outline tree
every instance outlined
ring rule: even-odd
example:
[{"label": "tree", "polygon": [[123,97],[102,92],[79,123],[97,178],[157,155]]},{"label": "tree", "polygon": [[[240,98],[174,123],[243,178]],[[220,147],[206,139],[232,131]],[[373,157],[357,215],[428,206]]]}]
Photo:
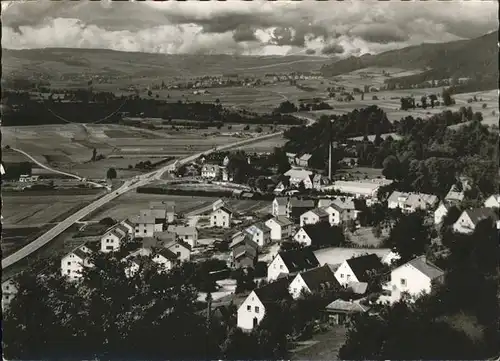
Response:
[{"label": "tree", "polygon": [[258,133],[262,133],[263,130],[262,127],[258,126],[259,127],[256,127],[255,131]]},{"label": "tree", "polygon": [[306,191],[306,187],[305,186],[304,181],[301,181],[298,186],[298,189],[299,193],[304,193]]},{"label": "tree", "polygon": [[433,109],[437,100],[437,98],[436,94],[431,94],[430,96],[429,94],[429,99],[431,103],[432,104],[430,104]]},{"label": "tree", "polygon": [[290,113],[297,112],[298,110],[295,104],[294,104],[287,100],[287,101],[282,102],[274,111],[276,113]]},{"label": "tree", "polygon": [[110,227],[116,224],[116,222],[113,218],[109,217],[104,217],[106,218],[102,218],[99,222],[99,224],[105,225],[109,227]]},{"label": "tree", "polygon": [[398,180],[402,178],[402,166],[399,160],[396,156],[391,155],[387,157],[386,157],[383,162],[383,167],[382,174],[388,179],[394,180]]},{"label": "tree", "polygon": [[106,175],[108,180],[109,179],[112,180],[117,178],[117,173],[115,168],[109,168]]},{"label": "tree", "polygon": [[427,95],[426,97],[425,95],[421,97],[422,108],[425,109],[427,108]]},{"label": "tree", "polygon": [[149,96],[151,97],[152,95],[152,91],[150,90],[149,89],[147,93],[148,95]]},{"label": "tree", "polygon": [[485,103],[482,104],[482,109],[486,109],[487,108],[487,104]]},{"label": "tree", "polygon": [[445,87],[442,92],[442,94],[443,102],[445,106],[449,106],[453,104],[454,104],[454,102],[451,96],[451,93],[449,89],[445,89]]}]

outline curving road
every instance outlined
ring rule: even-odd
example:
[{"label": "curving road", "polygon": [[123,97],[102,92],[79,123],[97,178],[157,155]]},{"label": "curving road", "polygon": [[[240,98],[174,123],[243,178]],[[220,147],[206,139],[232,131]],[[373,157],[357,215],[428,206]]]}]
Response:
[{"label": "curving road", "polygon": [[[215,151],[226,150],[279,136],[284,132],[278,132],[239,141],[202,152],[197,153],[174,162],[159,169],[128,180],[119,188],[107,194],[73,214],[27,245],[2,260],[2,270],[18,262],[47,244],[67,229],[73,224],[104,205],[123,194],[138,187],[145,185],[153,181],[160,179],[165,172],[173,170],[179,166],[193,161],[203,155],[207,155]],[[25,152],[17,150],[26,155],[36,163],[48,169]],[[58,171],[59,173],[74,176],[67,173]]]},{"label": "curving road", "polygon": [[[82,181],[85,179],[75,174],[69,173],[51,168],[40,162],[32,156],[29,154],[19,149],[15,148],[9,148],[12,150],[22,154],[36,164],[41,167],[49,171],[66,176],[77,179],[81,181]],[[85,181],[88,183],[100,188],[101,188],[105,187],[101,184],[90,181]]]}]

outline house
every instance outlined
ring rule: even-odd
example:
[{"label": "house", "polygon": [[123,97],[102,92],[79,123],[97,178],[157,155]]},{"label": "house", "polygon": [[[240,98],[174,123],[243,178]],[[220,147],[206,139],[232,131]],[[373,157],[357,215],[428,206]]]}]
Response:
[{"label": "house", "polygon": [[289,177],[289,182],[291,186],[298,187],[301,182],[303,182],[305,189],[311,189],[313,186],[310,176],[313,174],[312,172],[307,170],[293,168],[289,170],[283,175]]},{"label": "house", "polygon": [[287,207],[287,217],[295,220],[299,220],[301,215],[306,212],[310,210],[315,208],[315,204],[313,200],[304,200],[293,197],[288,200]]},{"label": "house", "polygon": [[162,246],[176,255],[178,260],[182,262],[191,260],[190,259],[192,249],[191,245],[184,241],[180,239],[176,240],[168,243],[166,243]]},{"label": "house", "polygon": [[225,200],[219,199],[213,203],[212,206],[212,210],[214,211],[220,208],[221,207],[226,206],[225,202],[223,201]]},{"label": "house", "polygon": [[191,248],[194,248],[198,246],[198,231],[196,227],[192,227],[179,225],[172,225],[168,226],[167,231],[171,232],[176,234],[178,238],[190,245]]},{"label": "house", "polygon": [[264,224],[271,230],[270,235],[271,240],[276,241],[284,240],[291,236],[293,227],[293,222],[286,217],[280,216],[269,219]]},{"label": "house", "polygon": [[[498,217],[494,210],[495,209],[483,207],[484,208],[480,208],[470,209],[463,211],[459,218],[453,225],[453,229],[455,232],[468,234],[473,232],[477,224],[481,221],[488,218],[492,218],[496,222],[498,221]],[[498,229],[498,222],[497,227]]]},{"label": "house", "polygon": [[248,233],[239,231],[232,236],[230,246],[229,244],[229,249],[231,250],[237,246],[241,245],[242,244],[246,244],[253,247],[253,248],[258,249],[258,244],[252,240],[252,236]]},{"label": "house", "polygon": [[202,165],[202,169],[201,176],[206,179],[214,179],[218,178],[221,172],[220,166],[216,164],[207,164],[209,163]]},{"label": "house", "polygon": [[329,179],[326,177],[318,173],[319,174],[315,174],[312,178],[312,185],[313,189],[317,190],[321,190],[325,185],[329,184]]},{"label": "house", "polygon": [[224,206],[221,206],[221,207],[217,209],[212,211],[209,217],[210,217],[210,227],[214,227],[229,228],[231,225],[232,216],[233,214],[231,210]]},{"label": "house", "polygon": [[484,207],[491,208],[500,208],[500,195],[496,194],[498,195],[493,195],[488,198],[484,203]]},{"label": "house", "polygon": [[329,218],[329,215],[324,209],[320,208],[316,208],[306,212],[301,215],[300,216],[300,226],[302,227],[306,225],[307,224],[316,224],[322,222],[328,222]]},{"label": "house", "polygon": [[16,282],[12,279],[10,279],[2,283],[2,310],[5,310],[9,305],[17,293],[18,288]]},{"label": "house", "polygon": [[277,254],[268,266],[268,273],[267,277],[268,281],[277,279],[283,275],[293,275],[299,272],[305,271],[319,266],[319,262],[313,252],[310,248],[301,248],[303,249],[298,249],[281,252]]},{"label": "house", "polygon": [[333,226],[337,226],[344,222],[343,221],[345,217],[344,215],[344,211],[341,207],[334,203],[332,203],[327,208],[326,206],[325,211],[328,215],[328,222]]},{"label": "house", "polygon": [[225,168],[226,167],[229,165],[230,161],[230,159],[228,155],[226,155],[223,160],[222,164]]},{"label": "house", "polygon": [[410,213],[414,212],[419,209],[426,210],[434,208],[438,201],[437,196],[433,195],[426,194],[420,193],[410,193],[394,191],[388,198],[388,208],[392,209],[399,208],[406,213]]},{"label": "house", "polygon": [[382,287],[386,294],[380,297],[379,302],[385,302],[394,303],[400,300],[403,293],[406,293],[414,299],[420,295],[431,292],[433,282],[442,282],[444,277],[444,271],[427,260],[425,256],[420,256],[392,270],[390,277],[390,281]]},{"label": "house", "polygon": [[334,273],[329,265],[324,265],[324,266],[311,269],[297,275],[290,284],[289,288],[289,292],[294,299],[298,299],[303,292],[310,293],[314,293],[326,290],[332,289],[339,286],[334,274]]},{"label": "house", "polygon": [[127,229],[127,234],[133,237],[135,233],[135,226],[130,220],[126,219],[120,222],[120,224],[122,229]]},{"label": "house", "polygon": [[382,270],[384,266],[379,257],[375,254],[368,254],[358,257],[349,259],[343,262],[337,270],[336,269],[335,275],[340,285],[347,287],[350,282],[370,282],[372,275],[376,274]]},{"label": "house", "polygon": [[236,244],[231,247],[231,267],[236,268],[247,268],[249,267],[254,268],[258,260],[258,248],[256,244],[252,241],[244,241]]},{"label": "house", "polygon": [[311,160],[312,155],[308,153],[306,153],[297,158],[296,161],[297,165],[301,167],[309,167],[310,163],[310,158]]},{"label": "house", "polygon": [[290,279],[285,277],[261,287],[254,289],[240,306],[237,312],[237,326],[245,331],[252,331],[262,320],[266,312],[272,312],[273,306],[276,306],[277,302],[291,297],[288,291],[288,287],[291,281]]},{"label": "house", "polygon": [[319,199],[317,206],[319,208],[325,208],[329,206],[329,205],[333,203],[333,199],[327,198],[325,199]]},{"label": "house", "polygon": [[444,200],[449,203],[456,204],[462,202],[465,196],[465,191],[471,188],[469,182],[465,177],[461,177],[458,183],[452,185]]},{"label": "house", "polygon": [[296,165],[296,160],[297,154],[295,153],[286,153],[286,156],[288,160],[288,162],[292,167],[292,165]]},{"label": "house", "polygon": [[130,222],[135,224],[135,237],[152,237],[155,232],[159,232],[163,231],[163,224],[156,224],[155,219],[153,215],[140,215]]},{"label": "house", "polygon": [[336,325],[340,325],[349,322],[353,315],[361,314],[367,312],[370,308],[361,304],[360,300],[352,301],[353,300],[346,301],[341,299],[337,299],[326,306],[325,310],[331,322]]},{"label": "house", "polygon": [[173,223],[175,220],[175,202],[150,202],[150,208],[151,212],[154,216],[157,221],[157,223],[162,222]]},{"label": "house", "polygon": [[293,237],[295,241],[304,245],[305,246],[309,246],[313,245],[322,244],[325,237],[328,237],[330,233],[330,227],[329,223],[325,222],[321,222],[316,224],[307,224],[302,227],[297,231]]},{"label": "house", "polygon": [[434,212],[434,224],[437,225],[441,224],[443,222],[444,218],[447,214],[452,205],[445,201],[441,201],[438,206]]},{"label": "house", "polygon": [[168,272],[177,264],[178,260],[177,255],[170,250],[166,248],[159,248],[154,250],[152,258],[152,261],[156,263],[159,267],[159,272]]},{"label": "house", "polygon": [[222,181],[227,182],[232,182],[233,180],[233,175],[226,166],[222,166],[221,168],[220,166],[222,177]]},{"label": "house", "polygon": [[61,274],[68,277],[72,281],[81,278],[82,274],[81,273],[84,267],[92,267],[93,265],[90,260],[90,256],[92,255],[92,251],[85,245],[81,245],[66,255],[61,259]]},{"label": "house", "polygon": [[245,232],[251,235],[253,241],[259,245],[259,247],[263,247],[270,243],[271,239],[271,229],[262,222],[258,222],[250,226],[245,229]]},{"label": "house", "polygon": [[282,197],[277,197],[273,200],[272,205],[272,215],[276,217],[279,216],[286,216],[287,214],[287,210],[288,198]]},{"label": "house", "polygon": [[[100,242],[101,246],[100,248],[102,253],[107,253],[111,252],[118,251],[126,240],[128,233],[124,233],[122,229],[115,228],[105,233],[101,238]],[[126,232],[129,230],[124,230]]]}]

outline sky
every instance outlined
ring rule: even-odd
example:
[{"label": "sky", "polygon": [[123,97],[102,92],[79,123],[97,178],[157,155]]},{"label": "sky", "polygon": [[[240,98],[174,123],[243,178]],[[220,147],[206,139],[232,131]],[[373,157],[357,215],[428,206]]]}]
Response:
[{"label": "sky", "polygon": [[34,2],[18,1],[2,1],[2,48],[17,49],[56,47],[77,48],[92,48],[172,54],[180,53],[199,54],[276,55],[315,55],[345,57],[385,51],[426,42],[442,42],[476,37],[498,29],[498,2],[485,0],[420,1],[416,2],[356,0],[339,2],[306,0],[300,1],[248,1],[234,0],[222,1],[112,2],[108,0],[93,2],[84,0],[55,2],[48,0],[39,0]]}]

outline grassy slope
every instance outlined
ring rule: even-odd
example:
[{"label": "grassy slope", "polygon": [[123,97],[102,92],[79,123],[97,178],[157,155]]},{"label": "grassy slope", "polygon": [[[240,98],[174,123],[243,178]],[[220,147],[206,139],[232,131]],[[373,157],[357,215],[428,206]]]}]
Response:
[{"label": "grassy slope", "polygon": [[386,52],[375,55],[365,55],[357,58],[353,57],[336,62],[322,67],[322,71],[325,75],[333,76],[368,67],[402,67],[408,69],[425,69],[432,68],[434,74],[453,76],[468,76],[479,73],[485,76],[490,76],[498,73],[497,51],[498,31],[474,39],[434,44],[424,44]]}]

